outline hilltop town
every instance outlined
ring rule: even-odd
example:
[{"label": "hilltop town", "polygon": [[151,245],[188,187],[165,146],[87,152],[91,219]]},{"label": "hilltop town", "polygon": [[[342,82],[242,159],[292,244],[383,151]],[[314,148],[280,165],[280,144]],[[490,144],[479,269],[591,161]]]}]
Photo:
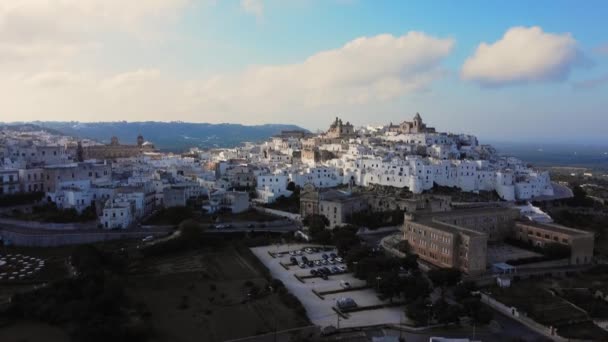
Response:
[{"label": "hilltop town", "polygon": [[[562,207],[583,199],[563,182],[552,182],[549,172],[529,165],[516,158],[501,155],[492,146],[480,143],[474,135],[443,132],[426,124],[417,112],[411,120],[379,126],[358,127],[336,116],[325,132],[314,134],[304,130],[282,131],[262,142],[245,142],[237,147],[204,149],[194,147],[183,153],[164,153],[140,134],[129,144],[111,136],[109,145],[48,131],[3,129],[0,134],[0,235],[3,245],[12,248],[50,248],[99,243],[122,256],[132,272],[152,277],[169,276],[182,267],[188,272],[212,272],[198,258],[223,264],[217,255],[204,254],[205,248],[217,248],[226,260],[246,259],[261,270],[250,274],[250,283],[264,275],[277,292],[276,309],[300,308],[280,326],[313,336],[338,335],[344,331],[329,333],[325,329],[401,323],[390,327],[404,330],[439,324],[489,325],[494,309],[521,323],[512,333],[555,339],[579,336],[583,330],[594,336],[608,336],[596,313],[568,306],[569,285],[553,294],[564,315],[546,316],[521,302],[520,292],[528,278],[551,275],[559,277],[596,268],[595,231],[561,225],[543,209],[554,210],[547,203],[561,203]],[[46,267],[42,262],[32,271],[19,265],[28,265],[28,258],[15,260],[10,272],[4,272],[0,262],[0,284],[39,283],[62,277],[62,272],[83,273],[72,260],[69,269],[40,278]],[[588,288],[604,305],[606,279],[601,278]],[[211,340],[256,335],[257,331],[244,331],[239,334],[227,327]],[[148,258],[169,253],[196,253],[178,261]],[[151,308],[154,289],[138,283],[136,292],[148,293],[150,297],[140,298]],[[158,328],[169,334],[180,334],[161,321]],[[180,311],[189,309],[188,296],[181,296]],[[543,305],[548,305],[544,288],[537,288]],[[248,284],[246,302],[258,295]],[[209,276],[220,281],[230,281],[225,273]],[[230,249],[245,242],[250,249]],[[66,262],[62,259],[52,267],[63,268]],[[169,293],[181,281],[167,285]],[[504,325],[509,318],[494,318]],[[301,327],[309,323],[318,330]],[[8,256],[1,261],[12,265]],[[202,280],[189,279],[194,284]]]}]

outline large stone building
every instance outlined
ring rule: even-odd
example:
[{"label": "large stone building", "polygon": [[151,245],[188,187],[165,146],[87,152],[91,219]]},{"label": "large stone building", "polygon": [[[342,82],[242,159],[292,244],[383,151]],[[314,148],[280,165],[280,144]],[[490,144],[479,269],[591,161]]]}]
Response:
[{"label": "large stone building", "polygon": [[89,182],[94,184],[105,183],[111,181],[112,173],[111,165],[106,163],[92,163],[84,162],[82,163],[75,163],[49,166],[43,167],[44,173],[43,191],[49,193],[53,193],[65,185],[74,185],[81,182]]},{"label": "large stone building", "polygon": [[6,170],[0,170],[0,195],[17,193],[20,189],[19,182],[19,174],[18,170],[4,169]]},{"label": "large stone building", "polygon": [[355,133],[353,125],[348,122],[344,123],[337,116],[335,120],[330,126],[330,127],[326,133],[326,137],[332,139],[347,139],[355,137]]},{"label": "large stone building", "polygon": [[592,259],[594,234],[552,224],[542,224],[519,220],[520,214],[519,209],[498,207],[499,208],[484,208],[466,209],[428,214],[407,214],[402,228],[403,238],[410,244],[412,252],[417,254],[419,258],[438,267],[457,268],[468,274],[477,274],[484,273],[487,268],[488,243],[500,242],[508,237],[514,237],[518,239],[541,247],[550,242],[562,244],[570,247],[571,251],[570,264],[589,264]]},{"label": "large stone building", "polygon": [[397,125],[390,124],[388,128],[389,131],[399,133],[405,134],[420,133],[436,133],[435,128],[431,127],[427,127],[423,122],[421,116],[417,112],[412,121],[403,121],[401,124]]},{"label": "large stone building", "polygon": [[320,189],[316,188],[309,183],[302,190],[300,197],[300,213],[302,218],[311,215],[321,215],[327,218],[329,222],[329,228],[333,228],[345,225],[348,217],[355,213],[368,209],[367,200],[359,194],[354,194],[350,192],[333,189]]},{"label": "large stone building", "polygon": [[149,142],[145,142],[143,136],[139,135],[136,141],[137,141],[136,145],[131,145],[121,144],[116,136],[112,137],[110,144],[104,145],[95,145],[83,147],[83,159],[96,159],[100,160],[135,157],[141,155],[145,152],[155,152],[155,146]]}]

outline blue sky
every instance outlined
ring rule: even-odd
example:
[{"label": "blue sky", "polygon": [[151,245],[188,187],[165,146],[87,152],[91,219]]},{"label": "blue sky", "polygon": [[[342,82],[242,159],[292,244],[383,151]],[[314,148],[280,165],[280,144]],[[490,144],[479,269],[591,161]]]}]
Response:
[{"label": "blue sky", "polygon": [[17,5],[0,3],[0,89],[8,98],[0,121],[49,120],[107,121],[175,120],[201,122],[292,123],[311,129],[325,128],[336,115],[359,125],[404,121],[420,111],[425,121],[443,131],[474,133],[483,139],[513,141],[608,142],[608,110],[608,3],[604,1],[459,1],[265,0],[154,0],[132,3],[114,0],[74,0],[42,2],[37,0],[24,0]]}]

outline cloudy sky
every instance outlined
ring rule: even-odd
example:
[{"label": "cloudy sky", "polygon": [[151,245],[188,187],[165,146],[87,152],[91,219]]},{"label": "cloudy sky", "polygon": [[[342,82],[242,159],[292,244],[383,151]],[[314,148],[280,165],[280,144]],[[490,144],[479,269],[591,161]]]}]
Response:
[{"label": "cloudy sky", "polygon": [[0,0],[0,121],[58,120],[99,121],[169,121],[258,123],[294,123],[310,129],[325,128],[336,115],[359,125],[404,121],[419,111],[425,121],[441,130],[471,133],[498,140],[608,141],[608,1],[471,1],[281,0]]}]

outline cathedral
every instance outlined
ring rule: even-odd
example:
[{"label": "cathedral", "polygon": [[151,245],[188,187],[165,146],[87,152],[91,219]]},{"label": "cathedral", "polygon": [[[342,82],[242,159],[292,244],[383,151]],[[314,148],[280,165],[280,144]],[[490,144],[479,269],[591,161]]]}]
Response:
[{"label": "cathedral", "polygon": [[436,133],[435,128],[431,127],[427,127],[423,122],[421,117],[419,113],[416,113],[415,117],[414,117],[413,121],[403,121],[401,124],[397,125],[390,124],[388,129],[389,131],[403,134],[418,133]]},{"label": "cathedral", "polygon": [[129,145],[121,144],[116,136],[112,136],[110,144],[104,145],[87,146],[83,148],[83,159],[96,159],[100,160],[122,158],[127,158],[139,156],[145,152],[155,152],[155,147],[151,142],[146,142],[141,134],[137,138],[136,145]]}]

